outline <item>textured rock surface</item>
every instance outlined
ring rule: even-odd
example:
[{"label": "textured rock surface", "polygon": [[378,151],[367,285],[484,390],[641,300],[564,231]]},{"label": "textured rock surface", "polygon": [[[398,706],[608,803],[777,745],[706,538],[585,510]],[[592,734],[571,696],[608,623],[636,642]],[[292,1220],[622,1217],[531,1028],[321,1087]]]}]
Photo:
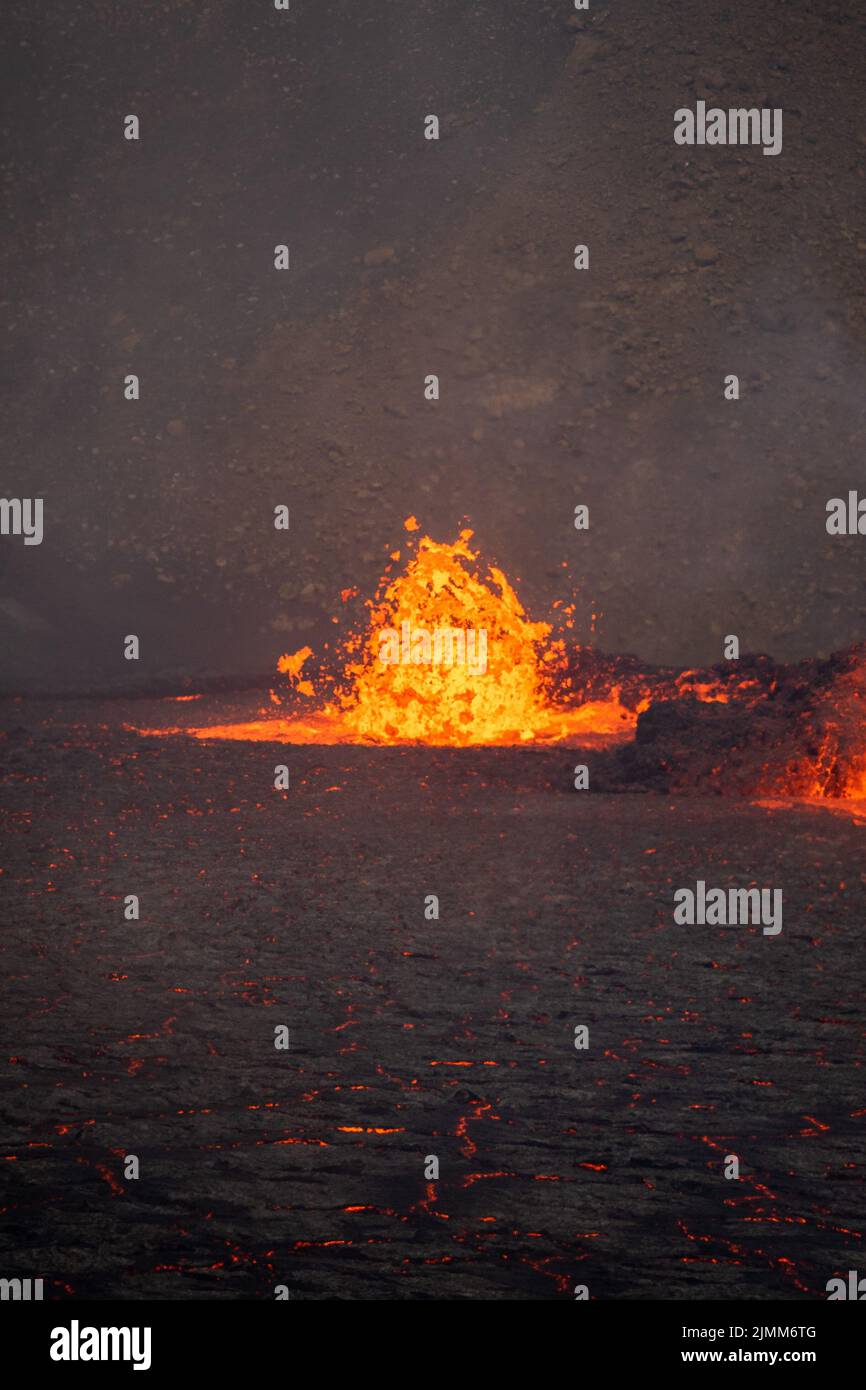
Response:
[{"label": "textured rock surface", "polygon": [[[578,1281],[599,1298],[819,1298],[833,1272],[858,1265],[863,1220],[862,827],[828,811],[646,796],[566,795],[574,752],[305,749],[145,740],[106,727],[96,738],[35,728],[33,709],[5,708],[4,772],[5,878],[3,925],[4,1151],[0,1263],[6,1274],[44,1274],[58,1297],[269,1298],[278,1282],[303,1299],[565,1299]],[[784,933],[773,940],[754,928],[675,927],[673,890],[696,882],[783,887]],[[273,792],[273,764],[289,761],[292,790]],[[438,1155],[442,1179],[429,1188],[422,1176],[424,1155]],[[724,1181],[721,1164],[728,1153],[740,1155],[742,1181]],[[141,921],[123,922],[122,898],[140,895]],[[142,1178],[124,1181],[123,1154],[139,1155]],[[440,921],[424,921],[425,894],[441,897]],[[292,1050],[275,1052],[273,1029],[289,1025]],[[577,1023],[589,1024],[590,1050],[573,1049]]]}]

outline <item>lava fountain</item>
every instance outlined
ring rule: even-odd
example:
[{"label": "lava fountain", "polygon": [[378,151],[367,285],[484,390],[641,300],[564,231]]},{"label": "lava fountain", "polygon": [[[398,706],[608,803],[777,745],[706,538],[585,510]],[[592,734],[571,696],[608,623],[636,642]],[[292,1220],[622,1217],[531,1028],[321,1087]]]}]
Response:
[{"label": "lava fountain", "polygon": [[503,570],[480,561],[467,528],[448,544],[420,535],[416,519],[406,520],[407,552],[395,551],[362,620],[318,660],[309,646],[280,657],[276,666],[285,683],[270,692],[271,703],[253,720],[181,728],[139,729],[139,733],[296,744],[420,745],[454,747],[592,744],[620,747],[623,756],[610,773],[610,789],[858,801],[866,795],[866,647],[855,647],[829,658],[783,667],[760,655],[728,661],[705,671],[648,668],[629,657],[606,657],[575,642],[574,603],[555,602],[551,622],[530,619]]},{"label": "lava fountain", "polygon": [[[573,607],[558,602],[555,616],[563,635],[554,636],[554,623],[530,620],[506,575],[494,566],[484,567],[470,544],[474,532],[465,528],[450,545],[415,535],[419,525],[412,516],[405,523],[409,553],[401,573],[384,576],[374,597],[366,601],[366,623],[339,643],[334,671],[306,674],[315,659],[309,646],[279,658],[278,670],[288,680],[288,691],[271,693],[272,708],[254,721],[186,729],[187,733],[203,739],[275,740],[293,743],[420,744],[454,747],[556,743],[579,736],[624,737],[633,731],[638,713],[648,702],[637,699],[627,708],[615,686],[600,699],[580,699],[567,672],[566,636],[574,624]],[[473,637],[483,638],[484,664],[464,658]],[[383,658],[383,638],[395,633],[399,641],[389,660]]]}]

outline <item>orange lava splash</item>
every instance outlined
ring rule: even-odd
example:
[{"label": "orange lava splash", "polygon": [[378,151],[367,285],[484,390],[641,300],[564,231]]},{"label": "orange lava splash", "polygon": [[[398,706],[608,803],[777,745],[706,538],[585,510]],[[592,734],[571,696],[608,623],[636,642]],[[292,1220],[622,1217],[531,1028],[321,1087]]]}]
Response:
[{"label": "orange lava splash", "polygon": [[846,759],[839,756],[838,748],[833,740],[825,736],[821,750],[809,768],[809,783],[806,789],[806,798],[812,800],[829,799],[862,803],[866,800],[866,758],[862,755],[855,754]]},{"label": "orange lava splash", "polygon": [[806,794],[810,799],[831,800],[857,804],[853,809],[859,813],[866,798],[866,646],[852,649],[841,670],[816,700],[812,717],[816,727],[815,750],[806,763],[807,779]]},{"label": "orange lava splash", "polygon": [[[579,703],[572,691],[567,703],[556,698],[553,685],[565,659],[565,642],[554,637],[551,623],[531,621],[504,573],[494,566],[483,570],[470,544],[472,530],[463,530],[452,544],[438,543],[427,536],[411,538],[409,558],[399,576],[383,579],[375,597],[367,602],[368,618],[364,631],[350,634],[340,649],[340,671],[335,678],[300,676],[314,654],[308,646],[278,659],[278,669],[290,682],[293,706],[287,718],[274,712],[260,720],[188,729],[197,738],[272,740],[300,743],[424,744],[453,747],[561,742],[579,734],[620,738],[633,732],[640,706],[626,708],[616,687],[602,698]],[[571,609],[560,608],[563,628],[572,626]],[[312,702],[309,713],[298,711],[298,695]],[[419,529],[414,516],[404,524],[409,535]]]},{"label": "orange lava splash", "polygon": [[866,766],[862,766],[858,769],[853,769],[850,774],[843,795],[845,799],[866,801]]},{"label": "orange lava splash", "polygon": [[[784,668],[761,656],[702,670],[646,667],[631,657],[609,657],[576,644],[574,606],[560,600],[553,604],[552,621],[532,620],[502,569],[481,563],[467,528],[451,543],[434,542],[411,516],[406,522],[406,555],[396,550],[374,596],[365,602],[365,618],[319,660],[308,645],[278,658],[281,687],[270,692],[271,705],[241,722],[139,730],[150,735],[186,734],[197,738],[308,744],[415,745],[454,747],[621,743],[635,736],[639,715],[652,707],[633,756],[626,757],[624,782],[689,791],[858,804],[866,798],[866,646]],[[356,597],[357,590],[346,589],[343,601]]]},{"label": "orange lava splash", "polygon": [[[473,533],[465,529],[453,544],[440,544],[424,536],[402,574],[387,584],[370,606],[370,624],[360,641],[357,657],[345,666],[346,684],[324,713],[339,721],[354,742],[406,742],[456,746],[558,741],[579,730],[613,734],[633,725],[637,716],[623,708],[616,697],[571,709],[557,708],[544,674],[563,658],[563,641],[551,641],[551,624],[530,621],[506,576],[494,566],[483,576],[477,568],[477,554],[468,546]],[[389,633],[392,661],[384,660]],[[436,634],[451,634],[440,639],[436,660]]]}]

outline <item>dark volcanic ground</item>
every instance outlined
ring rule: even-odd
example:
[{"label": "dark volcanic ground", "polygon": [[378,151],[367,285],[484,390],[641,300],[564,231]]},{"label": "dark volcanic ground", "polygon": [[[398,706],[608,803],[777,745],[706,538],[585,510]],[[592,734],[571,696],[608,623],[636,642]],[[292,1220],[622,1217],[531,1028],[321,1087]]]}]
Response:
[{"label": "dark volcanic ground", "polygon": [[[49,1278],[54,1296],[141,1298],[270,1298],[280,1282],[299,1298],[415,1299],[570,1298],[577,1282],[599,1298],[822,1298],[828,1278],[863,1261],[863,829],[850,818],[803,805],[773,810],[739,801],[568,792],[574,751],[317,748],[142,739],[107,726],[90,738],[39,727],[42,708],[4,708],[4,1024],[2,1272]],[[703,877],[712,886],[781,886],[786,907],[783,933],[673,925],[672,892]],[[273,791],[274,763],[290,764],[291,791]],[[122,898],[140,896],[141,921],[124,922]],[[741,1182],[721,1176],[726,1154],[741,1156]],[[140,1157],[141,1179],[124,1181],[123,1154]],[[291,1028],[291,1051],[273,1048],[275,1025]],[[424,1183],[424,1157],[440,1159],[440,1182]],[[573,1049],[574,1026],[590,1026],[589,1051]],[[425,921],[424,897],[440,897],[440,921]]]}]

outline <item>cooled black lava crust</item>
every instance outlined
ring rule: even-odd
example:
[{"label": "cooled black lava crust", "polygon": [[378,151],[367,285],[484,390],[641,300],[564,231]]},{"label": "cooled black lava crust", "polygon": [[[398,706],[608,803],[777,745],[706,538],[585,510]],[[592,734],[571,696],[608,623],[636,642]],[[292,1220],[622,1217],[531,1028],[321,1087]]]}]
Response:
[{"label": "cooled black lava crust", "polygon": [[[833,1272],[857,1266],[863,1210],[863,828],[822,810],[646,795],[567,793],[575,751],[306,748],[148,739],[111,727],[74,733],[35,727],[19,706],[4,746],[4,1126],[2,1265],[5,1275],[44,1274],[52,1296],[143,1298],[269,1298],[281,1282],[298,1298],[563,1298],[580,1282],[599,1298],[819,1298]],[[753,928],[675,927],[673,892],[697,880],[782,887],[785,929],[774,939]],[[273,791],[275,763],[290,765],[291,790]],[[724,1180],[726,1155],[740,1156],[741,1181]],[[140,921],[124,920],[124,898],[139,895]],[[274,1050],[274,1028],[289,1026],[290,1051]],[[441,1180],[425,1182],[425,1158],[438,1156]],[[577,1024],[589,1025],[589,1049],[574,1050]],[[140,1179],[123,1177],[127,1154],[139,1156]],[[439,896],[439,920],[424,919],[428,894]]]}]

